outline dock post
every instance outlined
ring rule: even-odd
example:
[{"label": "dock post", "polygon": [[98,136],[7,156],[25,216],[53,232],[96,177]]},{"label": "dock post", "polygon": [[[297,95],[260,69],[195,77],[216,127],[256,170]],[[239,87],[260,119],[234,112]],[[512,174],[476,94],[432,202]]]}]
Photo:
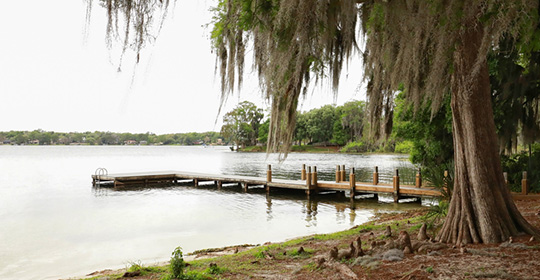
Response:
[{"label": "dock post", "polygon": [[529,183],[527,177],[527,171],[523,171],[522,176],[522,193],[523,195],[527,195],[529,190]]},{"label": "dock post", "polygon": [[306,165],[304,164],[302,164],[301,176],[301,180],[306,180]]},{"label": "dock post", "polygon": [[379,181],[379,179],[378,166],[375,166],[375,170],[373,174],[373,185],[378,185]]},{"label": "dock post", "polygon": [[311,166],[308,166],[307,171],[306,181],[306,185],[307,189],[306,192],[308,196],[311,195],[311,181],[312,177],[311,170]]},{"label": "dock post", "polygon": [[340,169],[340,165],[337,165],[336,168],[336,173],[335,177],[336,179],[336,183],[339,183],[341,181],[340,178],[341,174]]},{"label": "dock post", "polygon": [[341,173],[340,177],[341,181],[346,181],[346,172],[345,165],[342,165],[341,168]]},{"label": "dock post", "polygon": [[421,168],[418,168],[418,171],[416,175],[416,185],[415,183],[416,188],[421,188],[422,184]]},{"label": "dock post", "polygon": [[195,187],[198,187],[199,185],[198,179],[194,178],[196,179],[193,179],[193,183]]},{"label": "dock post", "polygon": [[355,169],[354,166],[351,170],[349,177],[350,189],[350,195],[351,201],[354,200],[355,190],[356,183],[355,174]]},{"label": "dock post", "polygon": [[271,164],[268,164],[267,173],[266,181],[268,182],[272,182],[272,175]]},{"label": "dock post", "polygon": [[246,182],[242,183],[244,192],[246,192],[247,194],[248,190],[248,184],[249,183]]},{"label": "dock post", "polygon": [[451,194],[450,194],[448,186],[449,182],[449,175],[448,177],[449,173],[448,170],[445,170],[444,173],[443,182],[444,186],[443,187],[447,193],[448,192],[450,195],[451,198]]},{"label": "dock post", "polygon": [[216,181],[217,189],[220,190],[222,189],[222,181],[220,180],[218,181]]},{"label": "dock post", "polygon": [[393,188],[394,202],[397,203],[398,203],[399,199],[400,184],[399,171],[397,168],[396,171],[394,178],[393,176]]},{"label": "dock post", "polygon": [[317,167],[315,166],[313,167],[312,178],[312,184],[310,184],[316,188],[318,183],[317,171]]},{"label": "dock post", "polygon": [[92,186],[95,187],[96,187],[96,180],[93,176],[92,181]]}]

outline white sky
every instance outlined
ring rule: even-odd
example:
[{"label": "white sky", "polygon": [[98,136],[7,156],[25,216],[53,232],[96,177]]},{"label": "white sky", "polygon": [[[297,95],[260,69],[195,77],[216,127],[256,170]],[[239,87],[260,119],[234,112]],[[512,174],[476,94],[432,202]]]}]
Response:
[{"label": "white sky", "polygon": [[[108,50],[105,43],[106,20],[104,10],[95,3],[88,35],[84,37],[86,6],[83,0],[28,0],[24,1],[0,1],[0,131],[42,129],[48,131],[66,132],[103,131],[140,133],[152,132],[157,134],[187,132],[220,131],[222,115],[231,109],[239,102],[248,100],[265,109],[269,106],[261,97],[256,75],[248,73],[241,93],[230,97],[221,114],[217,116],[220,94],[219,77],[214,75],[215,57],[211,52],[209,30],[203,27],[212,20],[208,9],[216,2],[212,0],[179,0],[173,13],[169,14],[164,27],[155,44],[147,47],[142,54],[140,64],[135,68],[133,52],[128,53],[122,64],[122,72],[117,72],[119,57],[116,53]],[[361,64],[357,58],[343,74],[337,106],[353,99],[365,100],[364,88],[356,90],[362,79]],[[329,86],[316,87],[300,109],[307,110],[333,103],[333,96]]]}]

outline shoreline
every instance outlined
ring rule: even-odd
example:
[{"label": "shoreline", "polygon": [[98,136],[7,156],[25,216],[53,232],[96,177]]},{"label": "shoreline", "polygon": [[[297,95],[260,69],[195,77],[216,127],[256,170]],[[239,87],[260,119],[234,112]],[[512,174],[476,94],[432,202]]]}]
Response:
[{"label": "shoreline", "polygon": [[[456,279],[479,278],[498,278],[507,279],[540,277],[540,270],[534,260],[540,259],[540,242],[523,233],[511,240],[500,244],[470,244],[457,247],[450,244],[443,244],[416,240],[420,227],[425,221],[422,217],[430,210],[424,209],[417,209],[394,213],[378,214],[369,221],[349,229],[328,234],[318,234],[294,238],[283,242],[269,243],[254,246],[248,245],[229,246],[195,251],[183,258],[190,266],[186,269],[191,273],[200,273],[209,279],[335,279],[336,275],[344,279],[426,279],[452,277]],[[357,238],[361,239],[365,256],[347,261],[336,262],[328,259],[328,253],[332,247],[337,247],[341,253]],[[398,239],[402,232],[408,233],[414,246],[423,246],[394,260],[386,260],[381,257]],[[517,200],[516,204],[526,219],[536,226],[540,228],[540,206],[537,200]],[[162,262],[159,267],[142,268],[143,273],[138,277],[129,279],[161,279],[166,276],[169,270],[166,262]],[[121,279],[127,269],[97,271],[80,278],[68,278],[73,279]],[[432,237],[437,230],[436,226],[428,229],[427,234]],[[216,274],[208,274],[211,267],[218,269]],[[387,235],[390,227],[391,234]]]}]

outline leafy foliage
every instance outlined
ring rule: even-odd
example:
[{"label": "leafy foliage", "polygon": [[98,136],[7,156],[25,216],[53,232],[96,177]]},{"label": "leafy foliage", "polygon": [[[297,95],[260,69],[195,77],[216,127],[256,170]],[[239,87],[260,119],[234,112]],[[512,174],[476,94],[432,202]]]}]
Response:
[{"label": "leafy foliage", "polygon": [[540,192],[540,143],[535,143],[530,146],[531,151],[523,151],[519,153],[508,156],[502,156],[503,169],[508,175],[508,184],[511,190],[517,192],[521,192],[522,171],[527,171],[527,176],[530,183],[531,192]]},{"label": "leafy foliage", "polygon": [[252,103],[248,101],[244,101],[239,104],[231,111],[225,114],[223,118],[223,125],[221,129],[222,135],[238,145],[246,146],[247,145],[255,145],[259,135],[260,122],[264,116],[262,109],[258,108]]},{"label": "leafy foliage", "polygon": [[412,141],[412,148],[410,154],[410,158],[412,163],[421,165],[426,167],[441,165],[453,159],[453,151],[452,121],[449,96],[445,97],[444,103],[440,110],[432,117],[429,106],[421,107],[415,114],[413,105],[406,103],[404,96],[404,92],[397,94],[395,111],[393,132],[395,137],[401,139]]}]

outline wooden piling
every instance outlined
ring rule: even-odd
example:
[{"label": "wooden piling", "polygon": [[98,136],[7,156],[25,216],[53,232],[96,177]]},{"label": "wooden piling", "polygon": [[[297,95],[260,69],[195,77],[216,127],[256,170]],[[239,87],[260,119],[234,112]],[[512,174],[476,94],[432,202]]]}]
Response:
[{"label": "wooden piling", "polygon": [[248,191],[248,183],[246,182],[244,182],[242,183],[243,187],[243,191],[247,193]]},{"label": "wooden piling", "polygon": [[311,183],[314,188],[316,188],[318,183],[317,171],[317,167],[315,166],[313,167],[312,178]]},{"label": "wooden piling", "polygon": [[341,174],[340,169],[340,165],[337,165],[336,168],[336,173],[335,177],[336,183],[338,183],[342,180],[340,178]]},{"label": "wooden piling", "polygon": [[193,179],[193,183],[195,187],[198,187],[199,185],[199,181],[196,177],[196,179]]},{"label": "wooden piling", "polygon": [[340,177],[341,181],[346,181],[346,172],[345,165],[342,165],[341,168],[341,173]]},{"label": "wooden piling", "polygon": [[393,176],[393,189],[394,201],[396,204],[399,200],[400,192],[400,184],[399,171],[397,168],[396,171],[394,178]]},{"label": "wooden piling", "polygon": [[306,165],[304,164],[302,164],[301,176],[301,180],[306,180]]},{"label": "wooden piling", "polygon": [[267,173],[266,181],[268,182],[272,182],[272,173],[271,166],[272,165],[268,164]]},{"label": "wooden piling", "polygon": [[354,169],[354,166],[351,170],[349,177],[350,193],[351,200],[355,199],[354,198],[355,193],[356,189],[355,168]]},{"label": "wooden piling", "polygon": [[312,176],[311,172],[311,168],[309,165],[307,169],[306,180],[306,193],[309,195],[311,195],[311,187],[312,189],[311,182]]},{"label": "wooden piling", "polygon": [[375,166],[375,170],[373,174],[373,185],[378,185],[379,181],[379,179],[378,166]]},{"label": "wooden piling", "polygon": [[421,188],[422,184],[421,168],[418,168],[418,171],[416,175],[416,179],[415,184],[416,188]]},{"label": "wooden piling", "polygon": [[529,182],[527,176],[527,171],[523,171],[522,176],[522,193],[523,195],[527,195],[529,191]]},{"label": "wooden piling", "polygon": [[217,189],[220,190],[222,189],[222,181],[220,180],[218,181],[216,181]]}]

